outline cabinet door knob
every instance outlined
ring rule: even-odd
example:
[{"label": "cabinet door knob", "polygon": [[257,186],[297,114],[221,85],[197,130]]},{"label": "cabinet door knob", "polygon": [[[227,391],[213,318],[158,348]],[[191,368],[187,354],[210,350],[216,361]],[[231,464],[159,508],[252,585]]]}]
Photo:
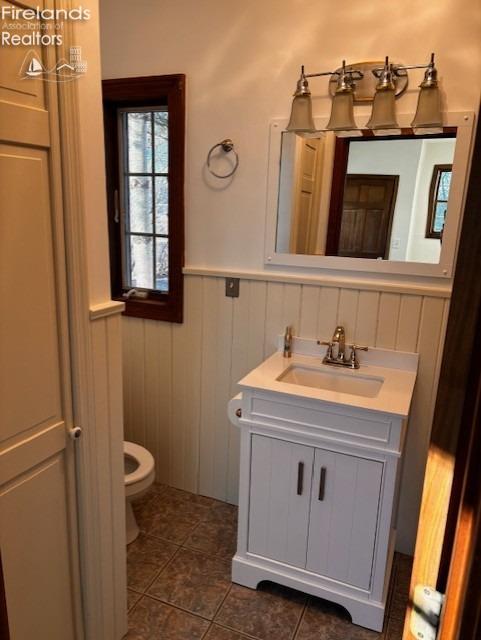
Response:
[{"label": "cabinet door knob", "polygon": [[325,467],[321,467],[320,471],[320,475],[319,492],[318,497],[319,501],[323,501],[324,500],[325,488],[326,468]]},{"label": "cabinet door knob", "polygon": [[299,462],[298,465],[297,489],[297,495],[302,495],[303,489],[304,464],[303,462]]}]

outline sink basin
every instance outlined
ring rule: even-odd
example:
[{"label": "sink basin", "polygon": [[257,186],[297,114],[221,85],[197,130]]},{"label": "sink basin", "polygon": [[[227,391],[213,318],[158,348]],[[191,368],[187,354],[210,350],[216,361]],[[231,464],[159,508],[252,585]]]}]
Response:
[{"label": "sink basin", "polygon": [[277,379],[277,381],[308,387],[364,397],[373,398],[377,396],[384,382],[384,378],[362,375],[357,372],[345,372],[337,370],[329,371],[317,369],[296,365],[290,365]]}]

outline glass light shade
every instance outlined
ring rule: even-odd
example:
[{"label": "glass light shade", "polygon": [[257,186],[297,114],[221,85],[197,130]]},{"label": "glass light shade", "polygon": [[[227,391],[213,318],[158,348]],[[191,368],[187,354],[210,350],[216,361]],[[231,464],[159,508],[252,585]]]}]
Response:
[{"label": "glass light shade", "polygon": [[356,129],[356,124],[354,120],[353,101],[353,91],[344,91],[335,94],[332,101],[331,116],[326,128],[329,130],[338,131],[342,131]]},{"label": "glass light shade", "polygon": [[292,103],[291,115],[287,127],[287,131],[308,132],[313,132],[316,130],[312,115],[311,95],[305,94],[295,96]]},{"label": "glass light shade", "polygon": [[396,119],[395,108],[395,90],[394,89],[385,89],[376,91],[371,116],[366,126],[367,128],[375,130],[380,129],[385,130],[400,129]]},{"label": "glass light shade", "polygon": [[411,125],[413,129],[426,128],[442,128],[442,119],[440,101],[439,89],[436,85],[429,87],[421,87],[419,94],[416,113]]}]

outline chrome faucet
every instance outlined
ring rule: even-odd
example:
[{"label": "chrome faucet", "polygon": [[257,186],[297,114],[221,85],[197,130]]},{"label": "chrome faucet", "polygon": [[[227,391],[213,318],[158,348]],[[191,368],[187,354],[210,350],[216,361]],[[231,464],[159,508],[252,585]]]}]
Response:
[{"label": "chrome faucet", "polygon": [[[323,359],[323,364],[327,364],[335,366],[343,366],[355,369],[359,369],[360,365],[357,355],[357,350],[368,351],[368,346],[360,346],[353,344],[349,345],[351,350],[349,359],[346,359],[345,348],[345,331],[344,327],[339,325],[336,328],[330,341],[317,341],[317,344],[327,346],[325,357]],[[337,343],[337,352],[334,356],[334,347]]]},{"label": "chrome faucet", "polygon": [[344,362],[345,358],[345,330],[343,326],[337,326],[334,332],[331,342],[334,343],[338,343],[337,361]]}]

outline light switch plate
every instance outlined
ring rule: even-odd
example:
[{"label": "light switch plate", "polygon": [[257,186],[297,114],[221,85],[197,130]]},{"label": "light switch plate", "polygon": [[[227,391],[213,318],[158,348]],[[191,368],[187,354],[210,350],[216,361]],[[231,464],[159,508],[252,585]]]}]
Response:
[{"label": "light switch plate", "polygon": [[240,283],[240,278],[235,278],[227,277],[225,280],[225,295],[228,297],[239,297]]}]

